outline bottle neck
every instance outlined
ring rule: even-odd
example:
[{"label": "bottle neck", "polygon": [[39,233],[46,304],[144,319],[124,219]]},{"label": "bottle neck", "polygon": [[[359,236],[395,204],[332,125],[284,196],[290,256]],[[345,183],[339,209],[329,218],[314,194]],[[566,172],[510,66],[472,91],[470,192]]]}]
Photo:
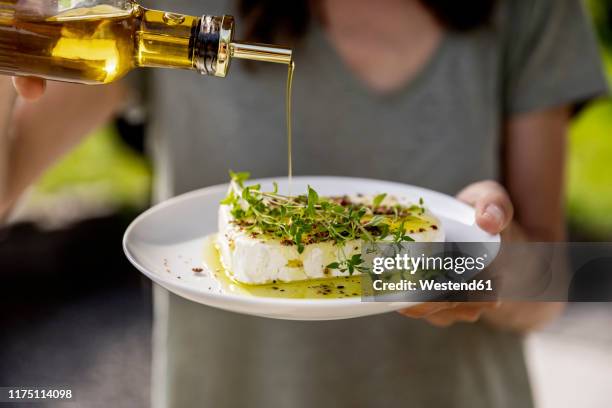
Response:
[{"label": "bottle neck", "polygon": [[290,65],[292,61],[292,50],[272,45],[237,42],[233,41],[234,25],[233,16],[225,15],[221,17],[209,16],[203,16],[195,43],[195,60],[196,67],[202,74],[225,77],[229,69],[230,61],[235,58]]},{"label": "bottle neck", "polygon": [[194,43],[194,66],[202,75],[212,75],[222,77],[226,76],[229,66],[230,55],[229,54],[229,46],[233,32],[233,19],[229,16],[220,17],[216,16],[205,15],[201,18]]}]

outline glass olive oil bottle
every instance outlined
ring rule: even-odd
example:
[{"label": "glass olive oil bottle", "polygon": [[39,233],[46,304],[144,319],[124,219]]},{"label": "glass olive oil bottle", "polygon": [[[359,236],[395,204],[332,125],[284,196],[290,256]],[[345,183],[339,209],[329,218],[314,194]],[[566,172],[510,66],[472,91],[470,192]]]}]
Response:
[{"label": "glass olive oil bottle", "polygon": [[115,81],[136,67],[159,67],[195,70],[205,75],[226,77],[232,57],[292,65],[292,50],[279,47],[245,43],[233,41],[234,19],[230,16],[208,16],[198,17],[145,9],[131,0],[0,0],[0,73],[12,75],[32,75],[54,80],[91,84],[102,84]]}]

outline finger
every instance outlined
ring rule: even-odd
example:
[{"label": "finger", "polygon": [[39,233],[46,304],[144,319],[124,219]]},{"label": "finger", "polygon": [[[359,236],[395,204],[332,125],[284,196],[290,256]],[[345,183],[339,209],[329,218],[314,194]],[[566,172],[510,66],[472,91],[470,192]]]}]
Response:
[{"label": "finger", "polygon": [[474,323],[478,321],[485,309],[474,309],[465,309],[460,311],[452,310],[444,310],[426,317],[424,319],[435,326],[442,327],[447,327],[455,323],[459,322]]},{"label": "finger", "polygon": [[449,327],[455,323],[457,322],[453,319],[450,319],[447,317],[435,315],[433,316],[427,317],[425,320],[430,324],[436,327],[443,328]]},{"label": "finger", "polygon": [[496,309],[500,307],[501,305],[501,301],[497,300],[498,301],[478,302],[477,301],[471,302],[466,302],[462,303],[457,306],[459,308],[468,308],[473,309],[471,308],[487,310],[488,309]]},{"label": "finger", "polygon": [[46,81],[42,79],[38,78],[30,77],[13,77],[14,86],[21,97],[27,100],[32,101],[39,99],[44,93],[46,86]]},{"label": "finger", "polygon": [[451,309],[442,310],[425,317],[423,318],[431,324],[438,327],[447,327],[457,322],[468,322],[472,323],[478,321],[486,310],[498,308],[500,306],[500,302],[467,302],[463,303],[457,303],[455,307]]},{"label": "finger", "polygon": [[491,192],[476,203],[476,221],[480,228],[491,234],[498,234],[505,230],[510,224],[512,222],[514,210],[509,198],[505,192]]},{"label": "finger", "polygon": [[494,302],[425,302],[397,312],[407,317],[414,318],[423,318],[446,310],[453,311],[458,309],[462,310],[483,309],[490,309],[499,307],[500,302]]},{"label": "finger", "polygon": [[492,190],[503,189],[503,188],[498,182],[491,180],[485,180],[479,182],[473,183],[469,185],[462,190],[457,194],[457,199],[466,203],[474,207],[479,199],[480,199],[490,191]]},{"label": "finger", "polygon": [[399,313],[407,317],[414,318],[422,318],[427,316],[438,312],[442,310],[449,309],[456,307],[457,303],[453,302],[425,302],[406,309],[400,310]]},{"label": "finger", "polygon": [[486,181],[473,184],[469,186],[458,195],[458,199],[467,203],[475,207],[476,213],[476,223],[484,230],[492,234],[496,234],[502,232],[512,221],[514,214],[513,206],[509,197],[506,191],[499,183],[491,181]]}]

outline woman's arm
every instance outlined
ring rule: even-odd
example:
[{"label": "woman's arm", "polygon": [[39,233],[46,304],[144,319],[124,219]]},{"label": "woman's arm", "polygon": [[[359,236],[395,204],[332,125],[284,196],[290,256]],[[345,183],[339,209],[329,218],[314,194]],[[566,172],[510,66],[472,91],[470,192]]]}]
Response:
[{"label": "woman's arm", "polygon": [[[504,238],[510,240],[523,240],[545,242],[561,241],[566,239],[564,208],[564,190],[567,132],[571,110],[566,106],[516,116],[507,122],[506,129],[504,158],[505,162],[504,170],[505,182],[511,202],[515,210],[514,221],[504,233]],[[525,331],[538,327],[560,314],[564,307],[563,303],[504,303],[498,309],[486,311],[484,315],[485,320],[499,327],[521,331]]]},{"label": "woman's arm", "polygon": [[0,197],[4,197],[6,192],[8,176],[8,154],[9,138],[8,136],[14,102],[16,95],[14,90],[8,78],[4,77],[0,77],[0,162]]},{"label": "woman's arm", "polygon": [[566,238],[564,208],[564,192],[567,132],[571,110],[567,106],[521,115],[509,120],[506,127],[505,154],[505,164],[504,168],[505,184],[515,208],[515,221],[520,225],[531,240],[544,242],[564,240]]},{"label": "woman's arm", "polygon": [[[458,195],[459,199],[475,207],[476,220],[480,227],[492,234],[501,233],[504,241],[559,241],[565,239],[563,197],[566,135],[569,118],[569,110],[566,106],[518,116],[510,120],[506,127],[504,149],[504,175],[506,188],[494,181],[484,181],[470,185]],[[487,322],[499,328],[523,332],[536,328],[556,317],[563,309],[563,303],[532,303],[526,302],[506,303],[474,302],[454,303],[434,302],[403,310],[402,314],[414,318],[422,318],[437,326],[448,326],[456,322],[475,322],[481,317]]]},{"label": "woman's arm", "polygon": [[[5,168],[4,186],[0,191],[0,220],[8,211],[25,189],[32,183],[53,163],[72,148],[91,131],[107,122],[118,110],[125,99],[126,89],[119,83],[102,86],[89,86],[50,82],[44,94],[33,103],[19,98],[15,104],[10,103],[12,91],[1,93],[0,118],[10,117],[10,124],[0,128],[1,135],[0,140],[4,140],[3,153],[0,157],[0,166]],[[10,85],[10,78],[0,77],[2,91]],[[19,87],[24,96],[32,96],[23,90],[29,81]]]}]

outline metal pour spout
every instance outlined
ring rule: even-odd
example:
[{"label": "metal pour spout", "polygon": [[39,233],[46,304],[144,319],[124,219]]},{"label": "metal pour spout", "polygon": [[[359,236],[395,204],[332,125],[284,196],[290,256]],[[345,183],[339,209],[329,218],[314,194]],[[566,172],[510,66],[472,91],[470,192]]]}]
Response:
[{"label": "metal pour spout", "polygon": [[[227,15],[220,17],[208,17],[206,16],[202,19],[207,23],[202,25],[204,33],[203,38],[207,39],[216,37],[218,42],[218,49],[215,56],[215,66],[213,70],[214,75],[221,77],[225,77],[228,72],[230,63],[233,58],[243,59],[291,65],[292,61],[292,50],[287,48],[271,45],[234,41],[234,17]],[[206,44],[206,40],[201,43]],[[208,35],[212,33],[216,35]]]},{"label": "metal pour spout", "polygon": [[292,61],[292,51],[291,49],[269,45],[252,43],[234,42],[230,42],[230,56],[234,58],[284,64],[289,65]]}]

